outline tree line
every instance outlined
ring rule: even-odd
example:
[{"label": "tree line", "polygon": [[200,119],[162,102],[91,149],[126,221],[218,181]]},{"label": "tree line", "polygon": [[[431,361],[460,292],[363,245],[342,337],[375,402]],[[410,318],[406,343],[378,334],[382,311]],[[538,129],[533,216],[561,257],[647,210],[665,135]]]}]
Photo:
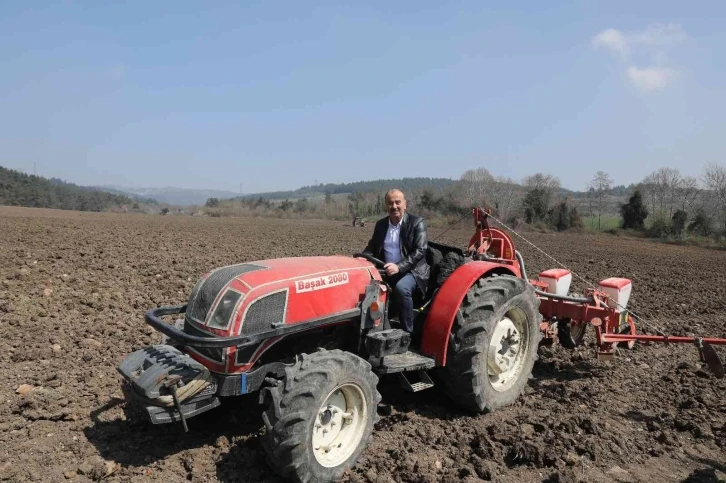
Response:
[{"label": "tree line", "polygon": [[[624,228],[643,230],[653,237],[682,236],[686,234],[721,237],[726,236],[726,166],[710,163],[704,169],[700,179],[682,175],[677,169],[664,167],[652,172],[634,187],[634,192],[627,204],[623,205],[621,212]],[[647,220],[651,221],[646,225]]]},{"label": "tree line", "polygon": [[[613,178],[605,171],[597,171],[582,191],[576,192],[564,189],[557,177],[544,173],[534,173],[518,181],[511,178],[494,176],[485,168],[467,170],[458,179],[440,183],[407,184],[402,180],[384,180],[338,185],[321,196],[319,192],[315,197],[286,197],[276,200],[262,194],[231,200],[209,199],[206,208],[210,214],[217,216],[240,214],[257,216],[318,217],[336,219],[384,216],[386,211],[384,196],[386,190],[396,187],[403,189],[410,209],[429,217],[459,216],[466,213],[473,205],[492,208],[494,216],[515,228],[530,226],[561,231],[586,228],[605,231],[604,219],[617,219],[620,228],[641,230],[658,237],[691,233],[706,236],[719,235],[726,232],[726,167],[710,163],[699,179],[683,175],[676,169],[666,167],[658,169],[636,184],[613,186]],[[361,190],[346,192],[352,185],[358,186]]]},{"label": "tree line", "polygon": [[122,211],[140,210],[139,201],[124,195],[110,193],[65,182],[56,178],[47,178],[23,173],[19,171],[8,169],[0,166],[0,205],[19,206],[97,212],[113,210]]},{"label": "tree line", "polygon": [[456,183],[453,179],[445,178],[411,177],[398,179],[384,179],[346,183],[322,183],[302,187],[296,190],[259,193],[238,197],[243,200],[256,200],[260,198],[270,200],[311,198],[334,195],[379,192],[384,192],[390,189],[397,188],[407,192],[427,188],[438,190],[448,187]]}]

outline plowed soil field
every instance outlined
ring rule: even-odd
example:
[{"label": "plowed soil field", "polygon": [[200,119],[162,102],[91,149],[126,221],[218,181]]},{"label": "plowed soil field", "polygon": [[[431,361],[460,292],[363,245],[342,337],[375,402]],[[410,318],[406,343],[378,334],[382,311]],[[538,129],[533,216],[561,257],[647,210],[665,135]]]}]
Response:
[{"label": "plowed soil field", "polygon": [[[258,439],[263,427],[256,396],[241,396],[189,421],[190,431],[184,434],[180,425],[158,426],[128,416],[116,367],[128,353],[161,339],[143,321],[143,311],[156,306],[184,303],[198,276],[212,268],[247,261],[293,255],[351,254],[364,246],[373,228],[353,228],[339,222],[96,214],[0,207],[0,481],[203,481],[280,482],[267,465]],[[613,362],[597,362],[591,332],[585,345],[573,351],[558,347],[542,348],[526,392],[513,407],[477,417],[458,410],[437,387],[411,395],[400,390],[395,379],[380,381],[384,402],[372,441],[355,468],[345,474],[345,482],[405,482],[546,481],[550,482],[659,481],[715,482],[726,479],[726,380],[717,380],[701,364],[692,346],[637,345],[634,350],[622,350]],[[726,252],[664,245],[638,239],[586,234],[528,234],[533,243],[593,283],[612,275],[632,278],[634,289],[629,308],[671,333],[726,337]],[[557,265],[520,240],[514,240],[527,261],[530,275]],[[462,246],[471,234],[468,225],[448,232],[438,240]],[[585,285],[576,280],[573,289],[582,291]],[[443,230],[429,229],[430,238]]]}]

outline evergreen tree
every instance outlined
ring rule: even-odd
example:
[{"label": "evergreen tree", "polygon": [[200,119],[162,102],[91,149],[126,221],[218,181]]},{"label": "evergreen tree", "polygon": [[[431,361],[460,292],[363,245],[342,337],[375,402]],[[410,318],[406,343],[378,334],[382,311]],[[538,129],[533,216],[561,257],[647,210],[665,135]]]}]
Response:
[{"label": "evergreen tree", "polygon": [[621,206],[621,215],[623,219],[622,228],[627,229],[631,228],[633,229],[644,230],[644,222],[648,215],[648,211],[643,202],[641,194],[639,190],[636,190],[630,198],[628,203]]},{"label": "evergreen tree", "polygon": [[547,190],[542,188],[534,188],[527,193],[523,201],[525,220],[529,224],[539,221],[544,220],[548,213],[548,202],[549,194]]},{"label": "evergreen tree", "polygon": [[687,212],[683,210],[677,210],[673,215],[671,219],[672,221],[672,229],[675,234],[680,235],[683,231],[685,227],[688,216]]},{"label": "evergreen tree", "polygon": [[567,202],[563,201],[555,207],[549,211],[549,216],[551,225],[558,231],[564,231],[569,229],[570,223],[569,211],[566,203]]}]

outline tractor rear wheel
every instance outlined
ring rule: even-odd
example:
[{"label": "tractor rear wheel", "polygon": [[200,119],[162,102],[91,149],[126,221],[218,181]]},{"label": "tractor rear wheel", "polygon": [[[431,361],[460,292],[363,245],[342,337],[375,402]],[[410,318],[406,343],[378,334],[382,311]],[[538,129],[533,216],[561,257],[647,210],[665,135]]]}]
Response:
[{"label": "tractor rear wheel", "polygon": [[262,442],[268,454],[268,461],[275,471],[285,478],[297,482],[332,482],[340,478],[346,469],[352,467],[370,440],[374,424],[377,420],[377,406],[381,399],[376,387],[378,380],[369,363],[354,354],[338,350],[322,350],[312,354],[302,354],[294,365],[287,368],[284,380],[276,386],[264,389],[261,397],[269,402],[269,408],[262,414],[266,429]]},{"label": "tractor rear wheel", "polygon": [[488,412],[514,403],[524,389],[536,359],[539,342],[542,336],[540,330],[539,299],[535,296],[533,287],[526,281],[510,275],[502,275],[478,280],[468,291],[457,314],[449,344],[444,378],[449,394],[453,401],[465,409],[477,412]]}]

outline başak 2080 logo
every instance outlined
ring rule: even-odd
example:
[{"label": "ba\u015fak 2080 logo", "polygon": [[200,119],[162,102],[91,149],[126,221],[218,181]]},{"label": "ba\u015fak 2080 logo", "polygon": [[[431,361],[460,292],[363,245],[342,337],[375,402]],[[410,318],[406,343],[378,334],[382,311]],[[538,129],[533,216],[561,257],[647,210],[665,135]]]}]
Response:
[{"label": "ba\u015fak 2080 logo", "polygon": [[347,284],[349,279],[347,271],[339,273],[300,280],[296,281],[296,293],[309,292],[339,285]]}]

